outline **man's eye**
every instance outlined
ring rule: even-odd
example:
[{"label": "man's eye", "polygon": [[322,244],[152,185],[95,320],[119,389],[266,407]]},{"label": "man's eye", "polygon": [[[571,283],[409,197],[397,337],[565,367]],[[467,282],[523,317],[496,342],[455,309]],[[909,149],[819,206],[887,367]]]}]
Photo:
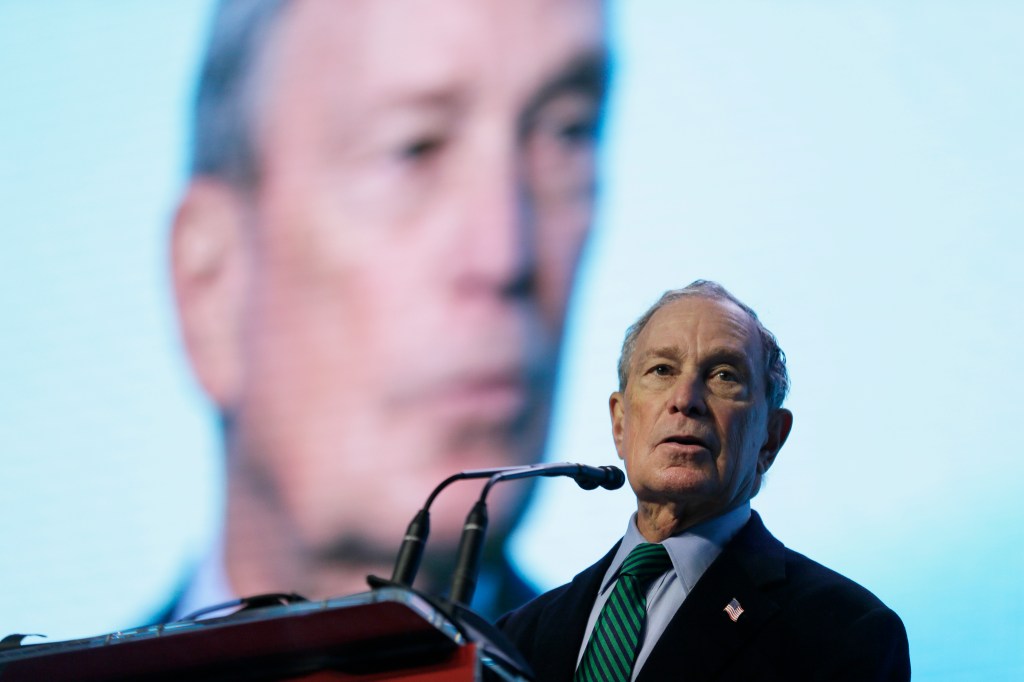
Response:
[{"label": "man's eye", "polygon": [[726,369],[719,369],[713,375],[715,379],[731,383],[735,383],[739,381],[738,375],[733,371]]},{"label": "man's eye", "polygon": [[597,136],[598,123],[596,117],[582,117],[577,119],[562,122],[559,126],[555,127],[553,131],[555,135],[563,144],[570,145],[590,144],[594,142]]},{"label": "man's eye", "polygon": [[553,142],[568,148],[593,145],[598,135],[600,123],[600,105],[592,96],[581,93],[572,92],[562,94],[546,104],[529,123],[528,129],[532,138],[538,141],[545,141],[549,144]]},{"label": "man's eye", "polygon": [[653,374],[660,376],[668,376],[671,372],[671,367],[665,364],[659,364],[652,367],[650,371]]},{"label": "man's eye", "polygon": [[570,118],[566,120],[556,121],[548,128],[548,132],[554,140],[569,149],[580,147],[589,147],[595,144],[598,133],[598,122],[596,118],[591,116],[583,116],[578,118]]},{"label": "man's eye", "polygon": [[429,136],[415,139],[408,143],[402,145],[398,152],[399,157],[404,160],[416,161],[421,160],[425,160],[435,155],[443,148],[444,140],[438,136]]}]

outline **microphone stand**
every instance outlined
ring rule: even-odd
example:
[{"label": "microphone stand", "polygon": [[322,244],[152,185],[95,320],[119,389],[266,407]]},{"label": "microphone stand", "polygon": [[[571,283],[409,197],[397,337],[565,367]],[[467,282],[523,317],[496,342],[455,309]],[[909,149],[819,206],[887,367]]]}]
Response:
[{"label": "microphone stand", "polygon": [[573,478],[582,489],[591,490],[599,486],[611,490],[620,488],[626,479],[620,469],[612,466],[596,467],[565,462],[565,463],[542,464],[500,471],[491,476],[482,490],[479,498],[471,510],[466,520],[458,549],[456,566],[448,599],[454,604],[468,606],[475,591],[484,538],[488,521],[486,499],[493,485],[503,481],[545,476],[567,476]]},{"label": "microphone stand", "polygon": [[[418,512],[408,526],[398,553],[390,582],[402,586],[411,587],[419,568],[430,528],[430,520],[429,509],[439,493],[455,481],[471,479],[489,478],[502,473],[510,473],[527,467],[502,467],[498,468],[480,469],[463,471],[448,477],[433,490],[422,509]],[[380,578],[373,577],[375,581],[380,581]]]},{"label": "microphone stand", "polygon": [[[556,463],[462,471],[449,477],[436,487],[409,525],[399,551],[391,580],[371,575],[366,578],[372,589],[390,588],[412,592],[446,615],[467,640],[475,642],[486,655],[533,679],[532,669],[512,643],[492,624],[468,607],[475,590],[488,520],[486,498],[491,488],[500,481],[545,476],[568,476],[573,478],[581,488],[589,490],[601,487],[611,490],[621,487],[626,479],[621,470],[613,466],[596,467],[570,463]],[[433,597],[411,588],[422,558],[429,530],[429,508],[440,492],[456,480],[489,478],[468,516],[460,540],[452,585],[448,599]]]}]

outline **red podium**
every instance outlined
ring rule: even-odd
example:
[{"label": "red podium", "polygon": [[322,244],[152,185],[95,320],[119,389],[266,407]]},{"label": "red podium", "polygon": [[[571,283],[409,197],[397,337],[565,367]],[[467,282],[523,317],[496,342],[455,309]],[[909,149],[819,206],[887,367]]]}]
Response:
[{"label": "red podium", "polygon": [[357,680],[361,681],[398,680],[410,682],[496,680],[525,681],[532,679],[488,635],[462,619],[458,623],[415,592],[399,588],[385,588],[347,597],[243,611],[227,617],[191,622],[181,622],[123,631],[92,638],[22,646],[0,651],[0,682],[111,682],[122,680],[266,681],[271,680]]}]

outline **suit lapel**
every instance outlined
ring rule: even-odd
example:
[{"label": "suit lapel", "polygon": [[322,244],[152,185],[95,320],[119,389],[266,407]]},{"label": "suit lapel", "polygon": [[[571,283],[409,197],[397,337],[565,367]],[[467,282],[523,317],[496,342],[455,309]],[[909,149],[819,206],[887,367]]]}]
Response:
[{"label": "suit lapel", "polygon": [[[678,676],[682,664],[688,681],[712,680],[755,633],[776,614],[780,607],[762,591],[765,585],[785,578],[784,547],[767,532],[756,513],[752,513],[750,521],[727,546],[699,580],[671,621],[640,672],[636,682],[646,682]],[[734,598],[744,611],[734,621],[724,609]]]},{"label": "suit lapel", "polygon": [[620,543],[616,544],[601,560],[576,576],[569,585],[567,590],[549,603],[537,624],[537,631],[545,633],[544,641],[537,643],[533,662],[537,680],[547,681],[556,680],[573,680],[577,659],[590,613],[603,578]]}]

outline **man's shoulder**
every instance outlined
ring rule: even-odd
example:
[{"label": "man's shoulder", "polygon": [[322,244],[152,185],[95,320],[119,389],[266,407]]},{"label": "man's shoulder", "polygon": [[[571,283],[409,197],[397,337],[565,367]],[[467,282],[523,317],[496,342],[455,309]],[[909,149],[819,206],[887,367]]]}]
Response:
[{"label": "man's shoulder", "polygon": [[572,680],[576,659],[591,609],[602,579],[618,547],[617,543],[603,558],[574,577],[571,582],[544,593],[517,609],[501,617],[495,624],[533,667],[538,680]]},{"label": "man's shoulder", "polygon": [[570,582],[541,594],[519,607],[502,615],[496,622],[497,626],[507,633],[512,632],[529,630],[553,604],[557,604],[570,588]]},{"label": "man's shoulder", "polygon": [[796,602],[826,600],[854,611],[868,611],[885,607],[884,603],[867,588],[850,578],[794,550],[785,548],[786,581]]},{"label": "man's shoulder", "polygon": [[772,614],[764,616],[764,626],[750,646],[759,670],[780,670],[793,679],[816,676],[828,670],[840,679],[889,680],[909,680],[909,658],[906,630],[899,616],[868,589],[837,571],[784,546],[769,533],[756,515],[727,552],[747,568],[759,600],[755,606]]},{"label": "man's shoulder", "polygon": [[779,618],[798,641],[811,642],[843,635],[859,629],[873,630],[896,637],[906,638],[904,627],[898,615],[870,590],[844,575],[796,551],[785,549],[786,579],[776,590],[769,589],[767,593],[773,596],[780,609]]},{"label": "man's shoulder", "polygon": [[570,582],[540,594],[518,608],[503,615],[497,622],[503,629],[506,625],[536,621],[544,613],[553,609],[558,610],[567,606],[566,602],[589,598],[592,600],[600,580],[619,544],[615,544],[611,551],[594,564],[577,574]]},{"label": "man's shoulder", "polygon": [[785,546],[766,529],[758,515],[754,513],[747,525],[725,551],[736,554],[754,581],[786,611],[807,611],[812,615],[819,612],[837,617],[843,616],[854,618],[865,613],[887,608],[879,598],[864,586],[833,569]]},{"label": "man's shoulder", "polygon": [[556,640],[570,647],[574,641],[577,648],[600,583],[618,547],[618,542],[608,553],[598,561],[575,576],[570,582],[543,593],[519,608],[504,615],[495,623],[529,658],[535,648],[548,649]]}]

